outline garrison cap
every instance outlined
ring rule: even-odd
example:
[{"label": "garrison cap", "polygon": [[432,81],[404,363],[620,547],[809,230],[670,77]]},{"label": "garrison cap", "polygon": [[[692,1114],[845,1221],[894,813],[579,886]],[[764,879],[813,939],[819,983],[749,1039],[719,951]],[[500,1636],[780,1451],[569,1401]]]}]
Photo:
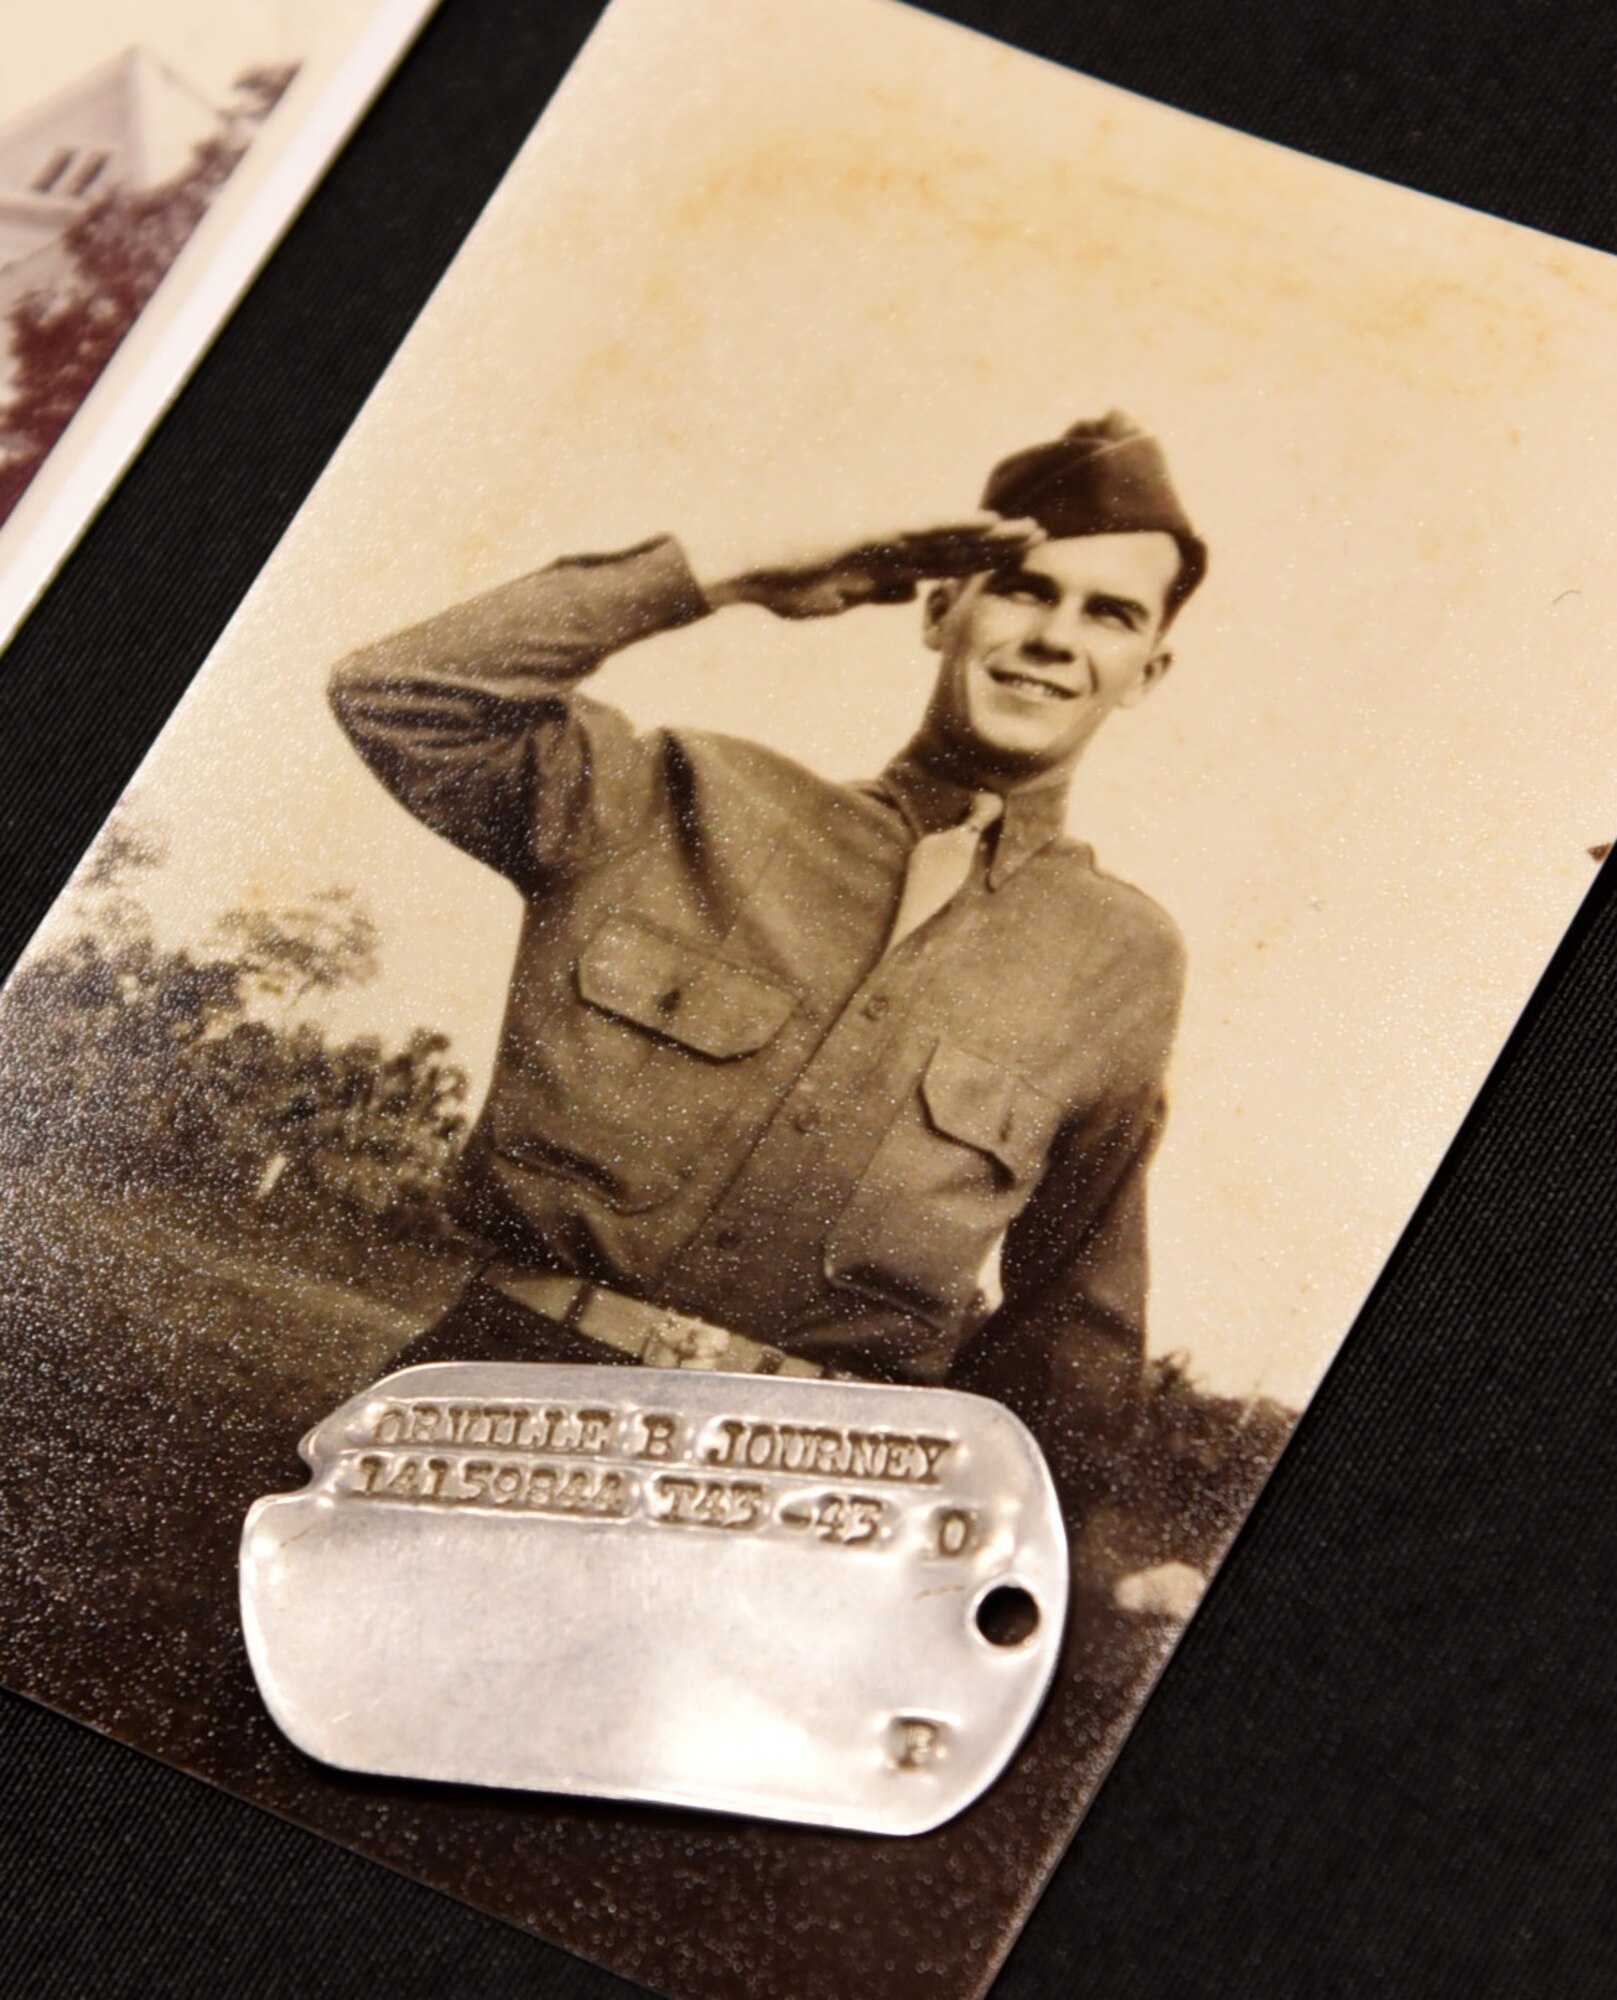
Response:
[{"label": "garrison cap", "polygon": [[1160,443],[1115,408],[1099,420],[1075,422],[1056,440],[1019,451],[996,465],[988,480],[981,504],[1005,517],[1025,517],[1037,521],[1054,539],[1104,533],[1165,532],[1174,537],[1181,551],[1181,566],[1169,593],[1169,610],[1175,610],[1200,582],[1207,565],[1207,547],[1195,533],[1172,484]]}]

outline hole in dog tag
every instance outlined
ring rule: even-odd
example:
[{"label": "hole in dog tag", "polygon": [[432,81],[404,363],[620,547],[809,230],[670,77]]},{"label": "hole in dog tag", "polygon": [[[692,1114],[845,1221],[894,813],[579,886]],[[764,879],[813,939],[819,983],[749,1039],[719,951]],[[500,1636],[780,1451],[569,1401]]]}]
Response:
[{"label": "hole in dog tag", "polygon": [[988,1591],[977,1607],[976,1620],[979,1629],[991,1644],[1002,1647],[1013,1647],[1023,1645],[1037,1629],[1040,1617],[1037,1602],[1027,1590],[1015,1585],[999,1585]]},{"label": "hole in dog tag", "polygon": [[333,1766],[385,1775],[695,1807],[872,1832],[919,1834],[958,1813],[998,1777],[1035,1715],[1054,1670],[1067,1605],[1067,1548],[1052,1481],[1030,1433],[998,1403],[949,1390],[648,1368],[449,1362],[397,1372],[341,1407],[302,1442],[311,1484],[258,1502],[246,1518],[241,1559],[242,1616],[252,1665],[270,1714],[298,1747]]}]

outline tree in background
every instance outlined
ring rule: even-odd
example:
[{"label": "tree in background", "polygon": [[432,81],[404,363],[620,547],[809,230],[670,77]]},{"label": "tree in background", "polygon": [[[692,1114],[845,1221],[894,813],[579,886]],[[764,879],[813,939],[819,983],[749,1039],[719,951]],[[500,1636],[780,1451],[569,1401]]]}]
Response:
[{"label": "tree in background", "polygon": [[266,998],[295,1004],[315,993],[327,993],[371,979],[379,968],[376,927],[349,890],[334,889],[320,892],[299,907],[237,909],[228,913],[216,924],[214,935],[228,947],[228,956],[249,985]]},{"label": "tree in background", "polygon": [[0,1089],[9,1107],[0,1129],[0,1161],[84,1177],[103,1189],[154,1185],[202,1197],[211,1217],[289,1202],[433,1239],[446,1233],[440,1201],[464,1130],[467,1081],[442,1033],[419,1028],[394,1050],[372,1035],[337,1043],[295,1010],[307,999],[367,983],[378,972],[377,928],[349,889],[328,889],[294,905],[243,907],[224,913],[201,949],[160,945],[139,892],[140,878],[164,862],[162,837],[126,808],[115,815],[77,878],[70,935],[24,962],[0,1010]]},{"label": "tree in background", "polygon": [[88,210],[65,234],[72,271],[63,283],[26,295],[12,307],[7,320],[13,363],[13,393],[0,414],[0,523],[10,513],[131,327],[135,323],[211,203],[296,75],[296,66],[250,70],[237,79],[219,133],[199,144],[185,170],[167,182],[142,192],[115,190]]}]

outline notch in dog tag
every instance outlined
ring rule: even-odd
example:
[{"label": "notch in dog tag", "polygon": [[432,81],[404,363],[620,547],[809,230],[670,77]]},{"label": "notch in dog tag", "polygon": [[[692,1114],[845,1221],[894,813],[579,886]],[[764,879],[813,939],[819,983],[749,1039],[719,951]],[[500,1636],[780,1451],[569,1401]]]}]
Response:
[{"label": "notch in dog tag", "polygon": [[332,1765],[385,1775],[687,1806],[871,1832],[919,1834],[958,1813],[998,1777],[1035,1715],[1054,1671],[1067,1602],[1067,1545],[1051,1478],[1031,1434],[1001,1405],[957,1391],[644,1368],[449,1362],[394,1373],[339,1409],[302,1442],[311,1485],[255,1503],[244,1526],[241,1606],[251,1664],[272,1717],[299,1748]]}]

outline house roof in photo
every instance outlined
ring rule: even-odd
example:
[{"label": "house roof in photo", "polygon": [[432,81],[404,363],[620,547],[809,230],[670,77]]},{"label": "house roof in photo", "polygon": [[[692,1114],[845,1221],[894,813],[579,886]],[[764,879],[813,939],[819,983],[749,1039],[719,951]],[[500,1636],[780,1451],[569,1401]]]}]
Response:
[{"label": "house roof in photo", "polygon": [[94,201],[117,187],[146,188],[166,180],[183,167],[197,144],[221,128],[221,112],[200,93],[144,49],[131,47],[0,128],[0,270],[39,251],[57,237]]}]

